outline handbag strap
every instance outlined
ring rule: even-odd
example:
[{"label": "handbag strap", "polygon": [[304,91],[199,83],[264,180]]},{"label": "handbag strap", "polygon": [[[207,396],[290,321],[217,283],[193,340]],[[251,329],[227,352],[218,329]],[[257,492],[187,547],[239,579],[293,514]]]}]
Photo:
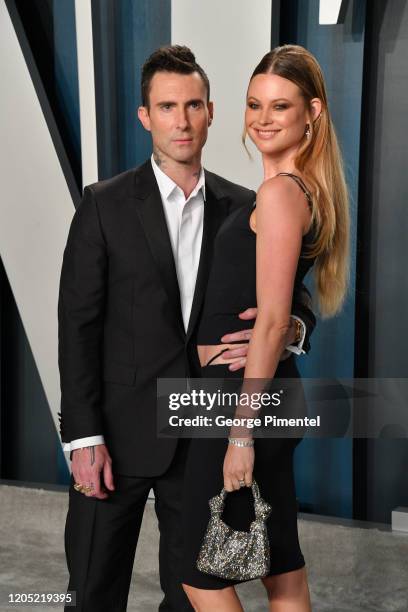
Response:
[{"label": "handbag strap", "polygon": [[251,486],[251,487],[253,495],[255,501],[258,499],[260,499],[260,493],[258,485],[254,479]]},{"label": "handbag strap", "polygon": [[[253,479],[251,487],[252,492],[255,500],[260,498],[260,494],[259,487],[255,480]],[[229,492],[224,488],[223,488],[220,493],[219,495],[222,500],[225,501],[226,497]]]},{"label": "handbag strap", "polygon": [[[271,509],[269,504],[261,498],[258,485],[254,479],[251,486],[252,492],[253,493],[255,514],[256,519],[260,519],[265,520],[270,513]],[[220,494],[210,499],[210,504],[211,516],[218,516],[220,517],[224,509],[226,497],[229,492],[223,488],[220,493]]]},{"label": "handbag strap", "polygon": [[[252,492],[255,500],[260,499],[260,493],[258,485],[254,479],[253,479],[251,487]],[[226,488],[222,488],[220,495],[220,497],[224,502],[226,498],[226,497],[229,492],[224,489]]]}]

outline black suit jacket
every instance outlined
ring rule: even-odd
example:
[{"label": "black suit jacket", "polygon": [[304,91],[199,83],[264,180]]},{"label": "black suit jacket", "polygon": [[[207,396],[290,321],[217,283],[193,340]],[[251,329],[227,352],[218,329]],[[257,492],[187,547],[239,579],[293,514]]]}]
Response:
[{"label": "black suit jacket", "polygon": [[[61,383],[61,436],[63,442],[103,433],[113,460],[114,471],[119,474],[133,476],[158,476],[167,469],[174,454],[177,442],[175,438],[158,438],[156,432],[156,378],[199,376],[199,366],[195,346],[195,334],[208,278],[214,238],[221,223],[231,211],[254,200],[255,193],[206,171],[206,196],[202,245],[194,298],[187,334],[183,326],[176,270],[159,190],[149,160],[140,167],[85,188],[83,198],[73,217],[63,258],[58,308],[59,328],[59,363]],[[314,325],[313,314],[299,302],[294,311],[307,322],[309,333]]]}]

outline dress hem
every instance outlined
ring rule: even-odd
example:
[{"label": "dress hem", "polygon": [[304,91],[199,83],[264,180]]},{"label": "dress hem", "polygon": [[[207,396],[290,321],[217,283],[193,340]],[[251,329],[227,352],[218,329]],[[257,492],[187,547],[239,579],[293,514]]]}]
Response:
[{"label": "dress hem", "polygon": [[[182,580],[181,582],[187,586],[204,590],[219,590],[233,586],[234,586],[255,580],[259,580],[262,578],[255,578],[239,581],[229,580],[201,572],[204,581],[206,578],[214,580],[214,584],[210,586],[205,586],[202,584],[198,585],[196,580]],[[302,569],[306,565],[303,558],[299,563],[274,570],[264,577],[266,578],[283,574]],[[222,584],[216,584],[217,580],[222,582]]]}]

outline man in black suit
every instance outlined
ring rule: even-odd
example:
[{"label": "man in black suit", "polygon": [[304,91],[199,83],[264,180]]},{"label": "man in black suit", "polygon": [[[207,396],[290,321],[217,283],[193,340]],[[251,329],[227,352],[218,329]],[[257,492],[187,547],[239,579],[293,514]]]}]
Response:
[{"label": "man in black suit", "polygon": [[[160,533],[160,582],[165,595],[159,610],[178,612],[192,609],[179,583],[178,564],[181,552],[180,516],[182,500],[182,481],[188,441],[156,437],[156,378],[200,376],[195,344],[195,335],[209,272],[213,241],[219,226],[231,211],[254,200],[256,194],[201,168],[201,154],[213,116],[207,77],[188,48],[175,46],[157,50],[145,63],[142,75],[142,105],[139,109],[139,118],[152,135],[154,156],[140,167],[87,187],[71,224],[62,266],[59,302],[59,362],[61,378],[61,437],[72,457],[72,480],[65,536],[67,562],[70,575],[69,589],[77,592],[77,610],[109,612],[126,610],[134,556],[143,512],[150,488],[154,490]],[[294,304],[294,312],[306,322],[309,333],[314,327],[314,316],[302,302]],[[245,334],[240,331],[225,340],[242,340]],[[226,354],[245,356],[245,350]]]}]

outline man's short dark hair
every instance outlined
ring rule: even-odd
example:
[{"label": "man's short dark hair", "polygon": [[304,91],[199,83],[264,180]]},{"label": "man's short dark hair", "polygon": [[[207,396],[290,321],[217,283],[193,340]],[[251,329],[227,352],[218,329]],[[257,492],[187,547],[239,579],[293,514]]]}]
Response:
[{"label": "man's short dark hair", "polygon": [[141,81],[141,91],[142,105],[149,108],[149,97],[151,81],[154,75],[158,72],[171,72],[188,75],[197,72],[203,81],[207,91],[207,102],[209,101],[210,93],[210,86],[208,77],[200,65],[196,62],[194,54],[188,47],[179,45],[173,45],[171,46],[164,46],[153,52],[143,65]]}]

